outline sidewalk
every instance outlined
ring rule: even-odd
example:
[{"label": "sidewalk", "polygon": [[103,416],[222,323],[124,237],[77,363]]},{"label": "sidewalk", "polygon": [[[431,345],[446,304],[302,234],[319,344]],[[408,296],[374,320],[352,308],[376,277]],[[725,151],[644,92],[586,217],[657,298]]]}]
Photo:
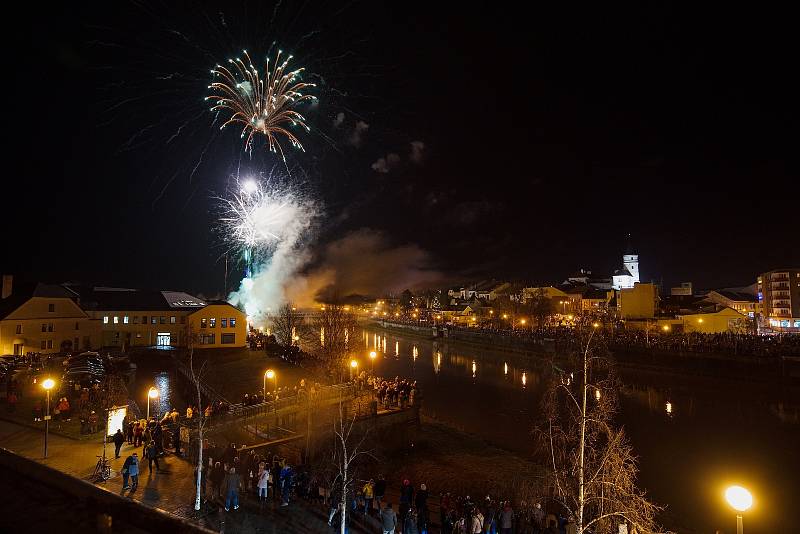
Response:
[{"label": "sidewalk", "polygon": [[[114,459],[114,445],[107,446],[106,453],[111,465],[112,475],[109,480],[95,485],[109,491],[125,496],[143,504],[184,518],[195,519],[193,507],[195,491],[193,469],[187,461],[170,454],[159,459],[162,471],[148,473],[147,461],[141,460],[142,450],[126,443],[122,446],[120,459]],[[327,518],[322,510],[297,499],[288,507],[281,507],[272,503],[261,510],[254,496],[240,494],[240,510],[228,512],[214,506],[199,521],[203,526],[228,534],[242,532],[285,533],[334,532],[327,524]],[[0,421],[0,445],[15,453],[52,467],[77,478],[88,479],[92,474],[97,460],[96,456],[102,454],[102,443],[78,441],[51,434],[48,441],[48,459],[43,459],[43,432],[6,421]],[[127,456],[136,449],[140,457],[139,488],[134,492],[122,490],[122,478],[119,472]],[[359,532],[356,528],[351,528],[350,532]]]}]

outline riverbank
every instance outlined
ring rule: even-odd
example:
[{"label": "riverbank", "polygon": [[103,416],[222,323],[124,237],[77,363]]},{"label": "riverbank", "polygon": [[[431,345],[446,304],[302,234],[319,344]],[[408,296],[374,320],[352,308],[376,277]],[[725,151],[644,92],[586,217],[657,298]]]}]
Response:
[{"label": "riverbank", "polygon": [[[748,357],[718,353],[676,352],[654,349],[643,351],[639,348],[616,348],[611,351],[619,368],[672,374],[686,376],[702,376],[751,382],[756,381],[773,384],[777,380],[785,385],[800,386],[800,369],[794,369],[800,364],[791,359]],[[433,337],[431,328],[383,321],[368,321],[365,327],[436,343],[479,350],[486,350],[510,356],[520,363],[530,363],[534,361],[563,361],[563,356],[556,351],[555,343],[545,340],[541,343],[506,336],[456,330],[448,333],[447,337]]]}]

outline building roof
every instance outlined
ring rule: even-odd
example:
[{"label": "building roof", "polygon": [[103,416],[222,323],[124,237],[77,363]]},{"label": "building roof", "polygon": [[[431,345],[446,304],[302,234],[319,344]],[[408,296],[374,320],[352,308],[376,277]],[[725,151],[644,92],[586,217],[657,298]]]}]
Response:
[{"label": "building roof", "polygon": [[160,310],[187,311],[204,307],[208,304],[203,300],[184,292],[151,290],[132,290],[117,288],[94,287],[79,289],[81,308],[93,310],[134,311],[156,311]]},{"label": "building roof", "polygon": [[626,267],[622,269],[619,269],[613,272],[612,276],[628,276],[632,277],[633,276]]},{"label": "building roof", "polygon": [[758,302],[757,296],[750,293],[728,290],[716,290],[715,292],[732,301],[745,302],[750,302],[754,303]]}]

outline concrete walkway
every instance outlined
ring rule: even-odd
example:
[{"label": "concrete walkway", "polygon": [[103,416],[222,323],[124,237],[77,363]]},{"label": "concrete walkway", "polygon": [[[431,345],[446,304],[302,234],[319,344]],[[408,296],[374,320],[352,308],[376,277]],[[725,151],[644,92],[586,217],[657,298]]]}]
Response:
[{"label": "concrete walkway", "polygon": [[[193,470],[187,461],[170,454],[159,459],[161,470],[149,472],[146,461],[141,460],[142,450],[127,444],[123,445],[120,459],[114,459],[114,444],[106,446],[106,454],[112,469],[112,478],[96,485],[144,504],[178,516],[196,519],[193,507],[195,490]],[[322,509],[299,500],[286,507],[270,504],[261,508],[254,496],[240,495],[241,509],[227,513],[215,505],[207,506],[198,522],[216,531],[230,533],[281,533],[334,532],[327,524],[327,517]],[[0,421],[0,446],[75,477],[88,480],[94,471],[98,455],[102,455],[102,443],[78,441],[55,435],[49,435],[48,458],[43,458],[43,432],[7,421]],[[139,488],[134,492],[122,490],[122,479],[120,472],[125,458],[135,450],[140,454]],[[350,532],[360,532],[354,528]]]}]

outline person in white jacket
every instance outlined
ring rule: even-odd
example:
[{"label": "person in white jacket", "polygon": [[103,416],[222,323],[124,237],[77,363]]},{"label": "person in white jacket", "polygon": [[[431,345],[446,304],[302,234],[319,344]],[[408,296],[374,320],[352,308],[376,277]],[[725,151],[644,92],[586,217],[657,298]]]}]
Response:
[{"label": "person in white jacket", "polygon": [[476,510],[473,517],[472,526],[472,534],[481,534],[483,531],[483,526],[484,518],[480,510]]},{"label": "person in white jacket", "polygon": [[257,489],[260,503],[263,505],[266,501],[268,496],[268,492],[270,472],[265,466],[265,462],[259,462],[256,480],[257,480]]}]

